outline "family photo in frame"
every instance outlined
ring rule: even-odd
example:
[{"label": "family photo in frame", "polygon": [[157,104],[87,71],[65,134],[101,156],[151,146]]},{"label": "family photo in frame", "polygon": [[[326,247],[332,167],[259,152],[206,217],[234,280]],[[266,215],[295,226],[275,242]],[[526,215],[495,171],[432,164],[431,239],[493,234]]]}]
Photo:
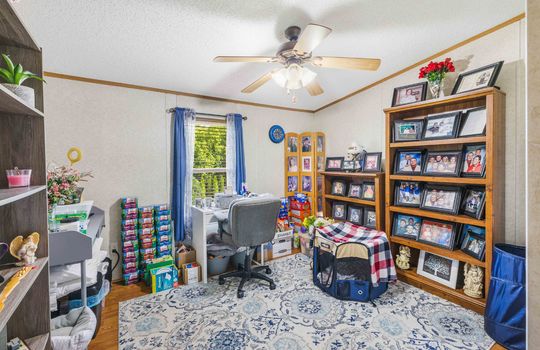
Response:
[{"label": "family photo in frame", "polygon": [[325,166],[326,171],[341,171],[343,166],[344,158],[345,157],[327,157],[326,160],[326,168]]},{"label": "family photo in frame", "polygon": [[414,240],[418,238],[420,232],[422,221],[420,217],[410,215],[400,214],[395,214],[394,219],[392,235],[406,238]]},{"label": "family photo in frame", "polygon": [[348,212],[347,221],[357,225],[362,225],[363,217],[363,208],[361,207],[349,206],[348,208]]},{"label": "family photo in frame", "polygon": [[422,136],[423,126],[424,122],[421,120],[413,120],[409,121],[394,121],[394,129],[393,142],[402,142],[420,140]]},{"label": "family photo in frame", "polygon": [[422,82],[395,88],[394,90],[392,102],[392,107],[404,105],[422,101],[425,101],[427,93],[427,82]]},{"label": "family photo in frame", "polygon": [[423,130],[423,134],[422,139],[427,140],[443,139],[454,138],[456,137],[459,126],[461,111],[454,111],[456,112],[442,113],[444,114],[427,115],[425,122],[425,126]]},{"label": "family photo in frame", "polygon": [[426,184],[423,191],[422,201],[420,208],[428,210],[442,212],[454,215],[458,213],[461,200],[461,187],[443,186],[430,184]]},{"label": "family photo in frame", "polygon": [[422,222],[419,235],[417,240],[424,243],[440,247],[449,250],[453,250],[455,245],[457,232],[457,224],[449,222],[445,222],[433,219],[423,219]]},{"label": "family photo in frame", "polygon": [[422,150],[398,150],[396,152],[394,170],[394,174],[399,174],[420,175],[422,172],[422,163],[424,154]]},{"label": "family photo in frame", "polygon": [[484,177],[485,173],[486,153],[486,148],[485,144],[476,144],[472,145],[468,145],[464,146],[463,156],[464,158],[461,174],[464,177]]},{"label": "family photo in frame", "polygon": [[438,176],[447,176],[458,177],[461,169],[462,152],[457,150],[455,151],[428,151],[426,155],[426,162],[422,173],[425,175]]},{"label": "family photo in frame", "polygon": [[394,199],[394,203],[396,206],[400,206],[419,207],[421,202],[421,197],[423,188],[423,184],[419,182],[405,181],[396,182],[395,187]]}]

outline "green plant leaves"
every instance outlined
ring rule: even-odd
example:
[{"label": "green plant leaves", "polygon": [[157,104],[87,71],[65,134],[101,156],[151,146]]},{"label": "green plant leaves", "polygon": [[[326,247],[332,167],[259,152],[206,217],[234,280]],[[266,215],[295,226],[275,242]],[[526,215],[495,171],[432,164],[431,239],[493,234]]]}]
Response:
[{"label": "green plant leaves", "polygon": [[16,67],[11,60],[8,55],[2,53],[2,57],[5,63],[6,63],[7,69],[3,68],[0,68],[0,76],[6,83],[10,84],[21,85],[25,80],[30,79],[34,79],[39,80],[45,82],[45,80],[40,77],[29,71],[24,71],[22,65],[17,63]]}]

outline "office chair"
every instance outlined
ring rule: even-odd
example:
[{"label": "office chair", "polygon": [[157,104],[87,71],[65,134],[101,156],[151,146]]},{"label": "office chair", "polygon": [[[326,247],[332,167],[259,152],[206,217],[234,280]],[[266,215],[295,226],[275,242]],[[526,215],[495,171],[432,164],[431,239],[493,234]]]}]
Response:
[{"label": "office chair", "polygon": [[269,286],[272,291],[276,286],[272,279],[258,272],[264,270],[266,274],[271,274],[271,269],[267,266],[257,266],[252,268],[251,263],[251,256],[255,248],[273,240],[276,230],[276,224],[281,203],[279,199],[271,197],[257,197],[255,198],[241,199],[233,202],[230,207],[228,217],[218,217],[219,232],[223,241],[231,243],[237,247],[246,247],[244,264],[238,266],[238,271],[226,273],[219,276],[219,284],[223,286],[226,278],[235,277],[240,277],[241,279],[237,292],[237,297],[241,299],[244,295],[243,286],[249,280],[254,278],[263,280],[269,282]]}]

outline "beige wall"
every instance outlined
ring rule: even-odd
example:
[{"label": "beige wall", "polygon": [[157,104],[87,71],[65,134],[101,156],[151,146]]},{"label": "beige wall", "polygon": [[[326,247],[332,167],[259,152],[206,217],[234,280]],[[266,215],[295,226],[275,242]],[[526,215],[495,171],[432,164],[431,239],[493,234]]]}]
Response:
[{"label": "beige wall", "polygon": [[257,192],[270,192],[279,196],[283,195],[283,144],[274,144],[267,138],[270,125],[281,124],[286,131],[301,132],[309,130],[313,123],[313,114],[255,107],[138,90],[115,87],[52,78],[48,78],[45,86],[46,132],[46,162],[67,163],[66,152],[72,146],[80,147],[83,153],[83,160],[76,166],[81,170],[92,170],[95,177],[85,184],[84,198],[94,200],[96,205],[106,211],[106,224],[103,249],[109,249],[109,242],[119,242],[120,220],[119,199],[124,196],[137,196],[142,204],[151,204],[169,202],[170,194],[171,116],[165,113],[166,108],[181,106],[189,107],[202,112],[222,114],[236,112],[248,116],[244,128],[247,179],[250,190]]},{"label": "beige wall", "polygon": [[[525,241],[525,183],[524,179],[525,159],[525,85],[524,80],[525,22],[522,20],[459,48],[440,58],[450,57],[455,61],[458,71],[469,70],[501,60],[506,61],[496,84],[507,94],[506,124],[506,157],[508,164],[506,171],[506,241],[523,245]],[[418,69],[413,69],[372,88],[358,94],[335,105],[316,113],[316,128],[326,132],[328,147],[327,155],[344,155],[347,147],[353,140],[370,151],[384,151],[385,126],[383,109],[390,106],[394,87],[410,84],[419,81],[417,77]],[[445,87],[445,93],[449,95],[458,74],[449,74]]]},{"label": "beige wall", "polygon": [[540,322],[540,274],[539,270],[540,262],[540,175],[540,59],[537,55],[540,51],[540,2],[536,0],[528,0],[527,19],[528,23],[527,32],[528,43],[527,50],[527,103],[528,107],[527,128],[527,206],[528,210],[527,217],[527,261],[528,273],[527,277],[528,285],[527,293],[528,297],[527,305],[528,327],[528,349],[540,349],[540,333],[536,331]]}]

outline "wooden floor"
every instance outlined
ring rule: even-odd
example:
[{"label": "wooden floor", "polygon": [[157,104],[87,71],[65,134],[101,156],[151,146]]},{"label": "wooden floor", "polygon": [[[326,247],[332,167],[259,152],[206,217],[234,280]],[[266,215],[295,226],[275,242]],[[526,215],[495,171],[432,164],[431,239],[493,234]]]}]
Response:
[{"label": "wooden floor", "polygon": [[[101,327],[95,339],[90,343],[89,350],[101,350],[118,349],[118,317],[119,303],[128,300],[149,294],[152,291],[142,282],[138,284],[126,286],[120,283],[113,283],[111,291],[106,298],[106,303],[102,313]],[[497,344],[490,350],[505,350],[505,348]]]}]

